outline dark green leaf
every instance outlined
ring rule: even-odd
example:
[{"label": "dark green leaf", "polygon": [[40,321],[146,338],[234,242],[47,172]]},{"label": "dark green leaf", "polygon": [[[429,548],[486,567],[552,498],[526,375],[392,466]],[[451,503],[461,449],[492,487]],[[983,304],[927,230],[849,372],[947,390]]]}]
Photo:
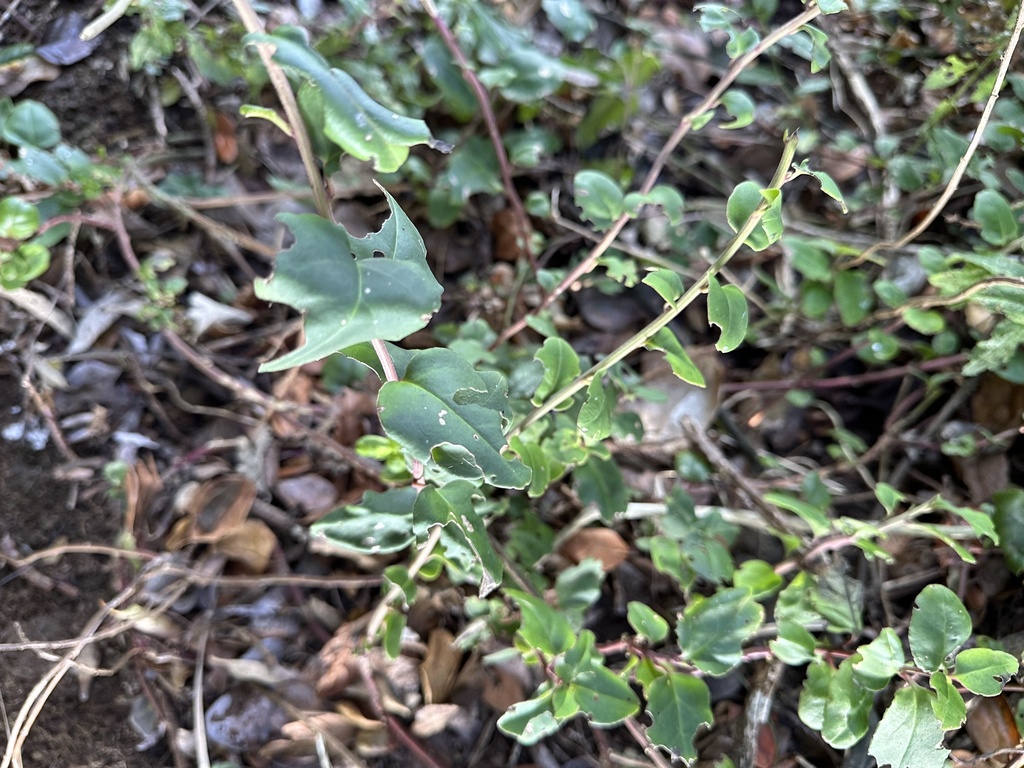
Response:
[{"label": "dark green leaf", "polygon": [[381,423],[389,437],[397,441],[410,455],[426,464],[429,471],[437,471],[439,480],[463,479],[478,480],[502,488],[524,488],[530,481],[530,470],[519,461],[504,457],[505,438],[502,429],[503,412],[507,405],[507,386],[502,376],[494,372],[477,372],[462,358],[451,350],[437,348],[421,351],[413,358],[401,380],[386,382],[378,396]]},{"label": "dark green leaf", "polygon": [[361,160],[372,160],[377,171],[394,172],[405,162],[411,146],[425,144],[438,148],[447,148],[435,142],[424,121],[401,116],[371,99],[348,73],[330,67],[326,60],[310,47],[303,31],[293,27],[281,26],[271,34],[250,34],[243,39],[247,44],[265,43],[275,47],[274,60],[293,73],[319,94],[320,114],[309,116],[322,126],[324,134],[344,151]]},{"label": "dark green leaf", "polygon": [[993,496],[994,515],[993,520],[999,539],[1003,555],[1007,564],[1013,572],[1019,575],[1024,572],[1024,490],[1017,488],[1008,488],[996,492]]},{"label": "dark green leaf", "polygon": [[[311,214],[282,214],[278,217],[291,229],[295,237],[294,246],[278,255],[275,273],[268,279],[255,281],[255,294],[264,300],[284,303],[306,313],[305,322],[306,344],[300,348],[260,367],[260,371],[277,371],[315,361],[350,346],[373,339],[400,340],[424,327],[440,305],[441,289],[426,262],[423,242],[415,228],[390,195],[385,192],[392,213],[379,231],[360,239],[351,237],[343,227]],[[377,252],[384,254],[384,258],[374,258]]]},{"label": "dark green leaf", "polygon": [[599,375],[593,379],[587,388],[587,398],[579,413],[577,424],[581,434],[589,441],[598,441],[603,440],[611,434],[612,426],[612,419],[615,403],[613,397],[609,397]]},{"label": "dark green leaf", "polygon": [[502,562],[493,549],[485,524],[474,508],[472,497],[477,490],[471,483],[461,480],[454,480],[439,488],[428,486],[419,493],[413,508],[414,531],[421,539],[429,529],[437,525],[456,527],[462,532],[480,563],[482,574],[480,585],[480,597],[485,596],[499,586],[502,575]]},{"label": "dark green leaf", "polygon": [[585,505],[593,504],[598,507],[604,520],[609,522],[613,520],[616,514],[625,511],[628,499],[627,490],[618,466],[614,461],[602,459],[592,455],[586,463],[576,468],[574,472],[575,486],[580,499]]},{"label": "dark green leaf", "polygon": [[702,670],[713,675],[724,675],[742,660],[742,642],[759,627],[763,616],[763,608],[755,602],[746,589],[721,589],[709,598],[695,595],[691,604],[687,607],[677,625],[677,635],[682,656]]},{"label": "dark green leaf", "polygon": [[860,270],[843,270],[835,276],[833,296],[842,322],[847,327],[855,326],[865,319],[872,308],[873,302],[872,295],[867,275]]},{"label": "dark green leaf", "polygon": [[414,540],[413,525],[413,507],[417,496],[416,489],[408,488],[390,489],[382,493],[367,490],[361,502],[336,509],[330,512],[310,527],[310,535],[325,539],[333,545],[365,554],[372,554],[396,552],[406,548]]},{"label": "dark green leaf", "polygon": [[985,189],[977,194],[971,212],[971,217],[981,224],[981,236],[987,242],[997,247],[1005,245],[1019,236],[1020,230],[1017,218],[1008,202],[996,189]]},{"label": "dark green leaf", "polygon": [[697,730],[702,726],[711,724],[713,717],[710,705],[710,695],[706,684],[698,678],[674,672],[670,672],[655,679],[647,688],[648,710],[653,722],[647,729],[647,734],[653,743],[688,761],[696,759],[697,755],[693,742]]}]

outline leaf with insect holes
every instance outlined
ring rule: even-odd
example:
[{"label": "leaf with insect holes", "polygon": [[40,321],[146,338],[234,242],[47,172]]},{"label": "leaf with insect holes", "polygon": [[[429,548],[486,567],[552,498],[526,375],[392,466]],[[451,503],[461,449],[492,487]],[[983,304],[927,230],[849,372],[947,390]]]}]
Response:
[{"label": "leaf with insect holes", "polygon": [[521,462],[502,455],[506,444],[502,428],[504,413],[508,406],[508,389],[504,377],[497,372],[477,371],[457,353],[442,347],[418,352],[409,362],[401,380],[385,382],[378,396],[380,420],[385,432],[411,456],[424,463],[428,476],[440,482],[462,479],[507,488],[524,488],[530,481],[531,471]]},{"label": "leaf with insect holes", "polygon": [[343,227],[312,214],[280,214],[278,218],[286,224],[295,236],[293,247],[279,254],[273,276],[255,282],[256,296],[267,301],[284,303],[306,313],[304,324],[306,345],[260,367],[260,371],[277,371],[312,362],[350,346],[376,339],[397,341],[423,328],[439,307],[442,291],[425,260],[426,252],[420,235],[393,198],[385,192],[392,213],[379,231],[360,239],[352,237]]},{"label": "leaf with insect holes", "polygon": [[267,44],[274,47],[273,60],[303,81],[300,95],[310,119],[319,125],[312,126],[344,151],[361,160],[372,160],[375,170],[388,173],[397,171],[407,159],[410,146],[425,144],[442,151],[448,151],[450,147],[434,140],[425,122],[400,115],[373,100],[350,75],[339,69],[331,68],[326,60],[310,46],[305,32],[297,27],[280,26],[271,34],[255,33],[244,37],[245,44]]}]

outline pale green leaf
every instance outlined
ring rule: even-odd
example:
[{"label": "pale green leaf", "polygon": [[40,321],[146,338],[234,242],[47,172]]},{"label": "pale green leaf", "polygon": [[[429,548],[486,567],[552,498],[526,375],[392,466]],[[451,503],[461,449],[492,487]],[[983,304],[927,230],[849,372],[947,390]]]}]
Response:
[{"label": "pale green leaf", "polygon": [[660,643],[666,639],[670,628],[667,621],[646,604],[638,601],[632,601],[627,604],[627,620],[636,634],[655,644]]},{"label": "pale green leaf", "polygon": [[883,716],[872,739],[868,752],[875,758],[879,766],[889,766],[893,768],[943,768],[950,751],[942,746],[944,731],[932,708],[933,695],[925,689],[912,684],[898,690],[892,703]]},{"label": "pale green leaf", "polygon": [[902,644],[899,637],[891,627],[885,627],[871,643],[858,647],[857,652],[862,658],[853,665],[855,679],[870,690],[877,691],[884,689],[889,683],[892,677],[900,671],[905,662]]},{"label": "pale green leaf", "polygon": [[705,387],[706,383],[702,373],[686,352],[671,329],[667,327],[658,330],[644,345],[649,349],[656,349],[662,351],[674,374],[682,380],[699,387]]},{"label": "pale green leaf", "polygon": [[1017,673],[1020,664],[1017,658],[1010,654],[1002,651],[984,648],[974,648],[962,651],[956,657],[954,670],[950,675],[970,691],[982,696],[995,696],[1001,693],[1006,678]]},{"label": "pale green leaf", "polygon": [[845,326],[850,327],[855,326],[865,319],[873,307],[873,299],[868,277],[864,272],[850,269],[839,272],[834,279],[833,295],[841,320]]},{"label": "pale green leaf", "polygon": [[822,657],[814,657],[807,668],[807,676],[799,697],[798,714],[802,722],[816,731],[821,731],[825,721],[825,707],[828,700],[830,684],[836,673],[835,669],[831,666]]},{"label": "pale green leaf", "polygon": [[942,670],[932,674],[930,678],[930,684],[936,694],[931,703],[934,714],[938,719],[942,728],[947,730],[960,728],[966,719],[966,707],[963,697]]},{"label": "pale green leaf", "polygon": [[599,377],[595,377],[587,387],[587,397],[579,412],[577,424],[582,435],[589,441],[596,441],[603,440],[611,434],[614,405],[614,398],[609,396]]},{"label": "pale green leaf", "polygon": [[566,617],[559,611],[553,608],[542,599],[520,591],[507,589],[502,590],[519,605],[521,618],[518,634],[529,646],[549,655],[555,655],[566,652],[574,643],[576,639],[575,632]]},{"label": "pale green leaf", "polygon": [[[532,401],[535,406],[541,405],[547,397],[563,388],[580,375],[581,370],[578,356],[571,346],[564,340],[558,337],[547,338],[541,348],[533,357],[544,365],[544,375],[533,397]],[[563,404],[562,410],[573,405],[570,400]]]},{"label": "pale green leaf", "polygon": [[641,281],[652,288],[670,305],[674,306],[676,301],[683,295],[683,287],[679,276],[676,272],[666,269],[659,269],[648,273]]},{"label": "pale green leaf", "polygon": [[504,733],[514,737],[522,744],[528,746],[533,745],[559,730],[560,724],[553,714],[551,694],[549,690],[539,698],[532,698],[513,705],[497,721],[498,728]]},{"label": "pale green leaf", "polygon": [[778,634],[776,639],[769,641],[769,647],[774,655],[785,664],[792,666],[797,666],[808,663],[814,658],[814,651],[816,644],[814,636],[802,626],[790,621],[779,621],[778,626]]},{"label": "pale green leaf", "polygon": [[845,749],[854,745],[867,733],[871,709],[874,698],[873,693],[859,684],[853,677],[853,661],[847,658],[840,666],[829,682],[827,695],[824,706],[823,721],[821,730],[822,736],[830,745],[837,749]]},{"label": "pale green leaf", "polygon": [[590,221],[599,231],[607,229],[624,213],[624,195],[618,184],[604,173],[592,170],[578,171],[574,178],[575,202],[581,208],[583,218]]},{"label": "pale green leaf", "polygon": [[715,346],[720,352],[730,352],[741,344],[745,336],[748,323],[748,310],[746,298],[738,287],[733,285],[721,286],[714,277],[709,277],[708,316],[710,325],[717,325],[721,330],[721,335]]},{"label": "pale green leaf", "polygon": [[744,90],[734,89],[726,92],[721,99],[722,104],[733,119],[731,122],[720,124],[722,129],[738,129],[751,125],[755,118],[756,106],[753,99]]},{"label": "pale green leaf", "polygon": [[23,240],[32,236],[39,229],[40,217],[37,208],[30,203],[19,198],[9,197],[0,200],[0,238],[16,240]]}]

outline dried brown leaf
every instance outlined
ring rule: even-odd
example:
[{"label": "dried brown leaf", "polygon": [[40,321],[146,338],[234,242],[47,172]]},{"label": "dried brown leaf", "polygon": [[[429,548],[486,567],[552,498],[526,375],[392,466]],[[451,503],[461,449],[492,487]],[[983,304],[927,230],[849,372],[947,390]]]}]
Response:
[{"label": "dried brown leaf", "polygon": [[561,547],[561,554],[576,563],[588,558],[593,558],[600,561],[605,572],[612,570],[626,560],[630,551],[628,543],[614,530],[607,528],[586,528],[576,532]]}]

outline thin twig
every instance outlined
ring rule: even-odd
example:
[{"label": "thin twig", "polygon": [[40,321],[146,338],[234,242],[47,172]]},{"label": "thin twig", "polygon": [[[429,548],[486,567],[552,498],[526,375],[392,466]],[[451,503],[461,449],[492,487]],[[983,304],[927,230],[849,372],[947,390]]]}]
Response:
[{"label": "thin twig", "polygon": [[[372,640],[376,635],[386,616],[389,605],[404,595],[402,587],[395,584],[388,593],[384,596],[372,615],[367,627],[367,637]],[[411,580],[426,563],[440,539],[443,526],[437,525],[432,530],[427,540],[420,549],[416,558],[409,567],[409,576]]]},{"label": "thin twig", "polygon": [[[548,398],[510,431],[509,436],[515,436],[566,401],[642,346],[660,330],[665,327],[701,294],[706,290],[709,282],[742,246],[761,220],[767,210],[768,204],[766,200],[762,200],[707,269],[668,309],[587,371]],[[768,188],[780,188],[785,182],[796,147],[796,137],[790,137],[786,143],[774,176]]]},{"label": "thin twig", "polygon": [[904,247],[923,233],[939,215],[956,191],[966,172],[969,164],[980,145],[1002,87],[1005,81],[1024,28],[1024,1],[1018,7],[1016,20],[1010,39],[1002,56],[1002,61],[993,83],[992,91],[986,103],[967,149],[961,158],[943,192],[926,214],[911,230],[898,240],[879,243],[867,249],[844,266],[850,268],[862,263],[881,250],[892,250]]},{"label": "thin twig", "polygon": [[[310,186],[313,192],[318,213],[327,220],[333,221],[333,215],[321,174],[317,166],[314,152],[294,95],[282,68],[273,59],[272,44],[260,43],[256,47],[284,110],[303,163]],[[250,34],[258,34],[264,31],[261,21],[247,0],[232,0],[246,31]]]},{"label": "thin twig", "polygon": [[482,115],[494,150],[497,157],[506,197],[513,210],[518,230],[517,241],[521,240],[521,247],[528,256],[535,272],[538,267],[532,247],[530,221],[513,180],[511,164],[506,153],[502,137],[488,93],[476,74],[449,27],[438,11],[433,0],[423,0],[423,6],[450,52],[459,66],[464,79],[473,91],[480,106]]},{"label": "thin twig", "polygon": [[[696,119],[717,105],[718,101],[728,88],[749,65],[778,41],[793,33],[822,13],[815,3],[764,38],[749,51],[734,61],[722,78],[700,103],[684,116],[655,159],[639,190],[641,194],[647,194],[653,189],[661,172],[678,145],[691,129]],[[594,269],[598,260],[614,242],[631,217],[627,213],[618,218],[600,241],[543,301],[534,313],[542,311],[551,305],[557,297],[569,289],[582,277]],[[494,349],[527,327],[527,317],[524,317],[503,331],[492,345]]]}]

